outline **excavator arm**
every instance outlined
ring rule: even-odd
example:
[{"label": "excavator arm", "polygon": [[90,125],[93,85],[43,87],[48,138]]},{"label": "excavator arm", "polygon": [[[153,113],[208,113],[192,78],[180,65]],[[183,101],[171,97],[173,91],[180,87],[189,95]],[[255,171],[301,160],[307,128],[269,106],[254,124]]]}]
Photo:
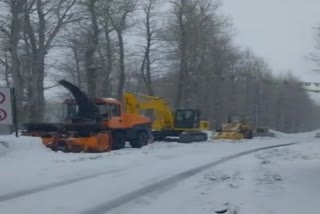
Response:
[{"label": "excavator arm", "polygon": [[142,111],[145,110],[153,110],[154,115],[155,117],[153,121],[152,128],[155,130],[161,130],[167,128],[169,129],[174,128],[174,121],[172,111],[168,103],[163,99],[162,98],[145,95],[140,94],[136,95],[132,93],[128,92],[127,92],[123,94],[124,100],[124,107],[126,112],[129,113],[133,113],[137,114]]}]

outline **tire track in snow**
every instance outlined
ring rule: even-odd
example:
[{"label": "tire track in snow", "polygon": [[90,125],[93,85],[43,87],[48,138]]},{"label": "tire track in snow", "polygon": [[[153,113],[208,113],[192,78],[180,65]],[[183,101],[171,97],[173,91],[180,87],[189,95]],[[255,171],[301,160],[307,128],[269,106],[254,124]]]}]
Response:
[{"label": "tire track in snow", "polygon": [[120,169],[116,170],[111,170],[96,174],[84,176],[82,177],[70,179],[45,185],[40,186],[33,188],[28,189],[14,192],[3,195],[0,195],[0,202],[4,202],[7,201],[20,197],[28,195],[35,193],[45,191],[54,188],[60,187],[71,184],[94,178],[105,175],[118,172],[124,171],[124,169]]},{"label": "tire track in snow", "polygon": [[[104,171],[100,173],[93,174],[77,178],[73,178],[62,181],[56,182],[51,183],[28,189],[13,192],[2,195],[0,195],[0,203],[8,201],[17,198],[29,195],[40,192],[46,191],[51,189],[58,188],[64,186],[69,185],[83,181],[106,175],[110,174],[124,171],[134,166],[132,166],[128,167],[127,165],[127,167],[120,169]],[[1,142],[0,140],[0,145],[2,145],[7,146],[6,142]],[[148,163],[136,166],[137,167],[143,166],[148,164]],[[172,155],[172,159],[176,157],[176,155]]]},{"label": "tire track in snow", "polygon": [[282,144],[254,149],[227,156],[220,159],[221,160],[211,162],[201,166],[183,172],[170,177],[158,182],[154,183],[132,192],[124,195],[113,200],[104,203],[100,205],[82,212],[81,214],[103,214],[114,209],[122,206],[123,205],[133,201],[150,193],[156,192],[165,188],[173,185],[179,182],[195,175],[203,171],[231,160],[247,155],[260,151],[275,148],[289,146],[297,144],[299,142],[294,142],[292,143]]}]

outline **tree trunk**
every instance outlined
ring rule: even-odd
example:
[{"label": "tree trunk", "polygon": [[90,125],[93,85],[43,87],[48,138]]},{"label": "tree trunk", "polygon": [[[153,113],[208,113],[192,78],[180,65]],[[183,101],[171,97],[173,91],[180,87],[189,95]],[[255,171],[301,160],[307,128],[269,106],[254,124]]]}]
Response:
[{"label": "tree trunk", "polygon": [[10,69],[8,57],[7,52],[5,54],[4,65],[5,69],[4,67],[5,71],[5,77],[6,87],[10,87],[11,83],[10,85],[9,73],[10,75]]},{"label": "tree trunk", "polygon": [[107,71],[106,71],[103,83],[104,87],[105,87],[104,90],[106,94],[106,96],[111,96],[112,90],[112,84],[110,80],[110,76],[113,70],[113,61],[112,48],[112,44],[110,36],[110,32],[108,28],[108,23],[106,23],[105,29],[106,47],[107,66]]},{"label": "tree trunk", "polygon": [[178,74],[177,91],[175,102],[175,108],[180,108],[183,101],[184,100],[183,93],[184,88],[183,87],[185,79],[185,73],[187,69],[187,46],[186,42],[187,38],[186,39],[187,34],[185,28],[183,18],[184,13],[185,13],[184,9],[186,1],[182,0],[181,2],[181,6],[179,9],[178,19],[180,35],[179,47],[180,55],[180,62]]},{"label": "tree trunk", "polygon": [[[44,85],[45,59],[46,51],[45,42],[46,38],[45,34],[46,26],[45,16],[42,10],[42,0],[37,0],[36,5],[37,13],[39,21],[39,25],[37,30],[38,36],[38,41],[36,40],[34,31],[33,30],[29,14],[25,14],[26,28],[30,41],[32,52],[32,80],[30,89],[29,94],[28,106],[29,110],[29,118],[30,122],[42,122],[44,117],[45,111],[44,89]],[[25,12],[28,13],[28,11]]]},{"label": "tree trunk", "polygon": [[73,48],[73,52],[76,68],[76,79],[75,77],[78,86],[80,87],[82,82],[81,77],[80,61],[80,60],[77,48],[75,47]]},{"label": "tree trunk", "polygon": [[125,75],[125,63],[124,48],[124,44],[123,40],[122,31],[118,31],[117,34],[118,34],[119,48],[120,61],[119,64],[119,83],[118,85],[117,96],[119,100],[122,100],[123,90],[124,92],[125,80],[126,76]]},{"label": "tree trunk", "polygon": [[12,16],[11,23],[11,29],[9,41],[10,46],[11,64],[10,72],[12,75],[13,82],[13,86],[15,89],[15,94],[17,102],[16,103],[18,117],[20,120],[24,120],[23,115],[23,109],[22,104],[23,98],[24,82],[20,72],[20,61],[18,52],[19,46],[21,28],[21,24],[20,15],[23,12],[24,0],[20,0],[13,3],[11,5],[11,12]]},{"label": "tree trunk", "polygon": [[89,3],[88,7],[91,18],[92,30],[93,33],[90,39],[89,45],[87,48],[85,55],[85,66],[87,75],[88,87],[88,95],[91,97],[96,97],[97,93],[97,86],[96,82],[97,78],[97,68],[95,64],[95,54],[98,46],[99,40],[99,29],[97,20],[97,16],[95,8],[97,0],[90,0]]},{"label": "tree trunk", "polygon": [[151,46],[152,44],[151,43],[153,39],[152,36],[151,28],[151,24],[150,22],[152,14],[151,13],[154,2],[151,0],[150,0],[147,8],[145,8],[146,17],[145,21],[146,33],[146,40],[147,42],[145,52],[145,59],[144,59],[146,72],[145,76],[143,71],[144,78],[143,76],[143,78],[149,95],[152,96],[154,95],[154,91],[152,86],[151,73]]},{"label": "tree trunk", "polygon": [[38,81],[34,81],[31,90],[32,90],[31,103],[29,111],[30,111],[30,121],[33,122],[43,122],[44,117],[45,113],[45,108],[44,87],[44,72],[45,68],[44,63],[44,58],[45,58],[43,54],[39,54],[38,59],[38,64],[37,68],[33,71],[35,79]]}]

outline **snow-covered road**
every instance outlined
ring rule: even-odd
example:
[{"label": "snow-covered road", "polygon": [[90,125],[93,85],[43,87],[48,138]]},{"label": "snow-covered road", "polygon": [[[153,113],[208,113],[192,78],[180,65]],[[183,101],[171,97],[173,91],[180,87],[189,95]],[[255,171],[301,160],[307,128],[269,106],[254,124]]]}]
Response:
[{"label": "snow-covered road", "polygon": [[[189,144],[167,143],[156,143],[140,149],[126,149],[103,154],[73,154],[55,153],[43,147],[39,142],[35,142],[33,138],[22,138],[18,140],[12,137],[1,137],[0,141],[5,142],[10,146],[0,146],[0,163],[1,167],[0,182],[0,213],[25,213],[29,214],[44,213],[101,213],[101,207],[112,206],[111,202],[115,199],[127,200],[126,196],[135,196],[133,193],[183,172],[221,159],[227,156],[254,149],[269,146],[297,142],[302,143],[288,148],[277,148],[241,157],[210,169],[170,186],[166,186],[159,191],[152,192],[114,209],[110,213],[212,213],[220,209],[238,210],[242,213],[287,213],[288,209],[297,206],[302,209],[313,208],[319,208],[316,201],[320,201],[319,193],[313,184],[319,184],[320,178],[320,144],[313,137],[313,133],[307,133],[296,135],[286,135],[278,134],[278,138],[258,138],[249,141],[235,142],[221,141]],[[294,193],[305,193],[298,199],[309,197],[306,192],[310,192],[311,199],[307,203],[315,203],[310,206],[304,206],[292,202]],[[293,213],[302,213],[295,211],[302,210],[292,208]]]}]

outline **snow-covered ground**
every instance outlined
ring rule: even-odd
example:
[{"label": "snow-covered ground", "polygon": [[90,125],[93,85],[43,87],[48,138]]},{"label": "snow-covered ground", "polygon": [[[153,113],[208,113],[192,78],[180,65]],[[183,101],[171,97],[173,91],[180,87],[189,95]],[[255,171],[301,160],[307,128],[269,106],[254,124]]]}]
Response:
[{"label": "snow-covered ground", "polygon": [[[152,144],[141,149],[128,148],[118,151],[100,154],[75,154],[55,153],[41,145],[39,139],[23,137],[17,138],[10,136],[0,137],[0,213],[20,214],[55,213],[63,214],[82,213],[104,213],[103,210],[119,214],[169,213],[176,214],[195,213],[204,214],[217,212],[254,214],[289,213],[287,214],[314,213],[320,208],[320,190],[320,144],[319,139],[313,138],[316,132],[290,135],[276,133],[276,138],[258,138],[236,142],[228,141],[216,141],[190,144],[168,143],[161,142]],[[263,147],[295,142],[299,143],[288,147],[275,148],[246,155],[226,162],[189,177],[171,185],[161,186],[162,181],[189,170],[237,153]],[[156,187],[158,191],[148,191]]]}]

